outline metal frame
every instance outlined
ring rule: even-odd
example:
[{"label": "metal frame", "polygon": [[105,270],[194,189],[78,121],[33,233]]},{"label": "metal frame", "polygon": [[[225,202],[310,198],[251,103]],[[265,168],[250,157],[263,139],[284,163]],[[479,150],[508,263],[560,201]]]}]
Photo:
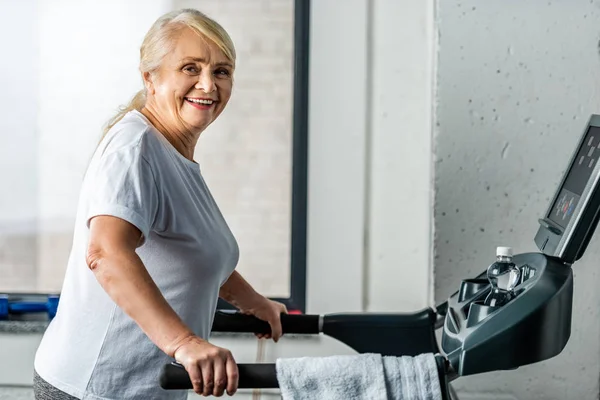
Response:
[{"label": "metal frame", "polygon": [[[291,241],[290,264],[291,271],[290,278],[290,298],[274,298],[274,300],[284,303],[289,311],[305,312],[306,302],[306,258],[307,236],[307,198],[308,176],[308,156],[309,58],[310,0],[294,0],[294,74],[293,89],[292,168]],[[234,307],[220,298],[217,309],[234,309]]]}]

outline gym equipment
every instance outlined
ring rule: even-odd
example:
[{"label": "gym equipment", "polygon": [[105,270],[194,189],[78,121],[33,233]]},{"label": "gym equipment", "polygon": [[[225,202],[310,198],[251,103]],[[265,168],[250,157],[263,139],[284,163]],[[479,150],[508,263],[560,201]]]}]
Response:
[{"label": "gym equipment", "polygon": [[55,317],[58,306],[59,300],[59,295],[55,295],[53,294],[44,296],[38,295],[30,295],[0,294],[0,320],[8,319],[10,316],[35,313],[44,313],[49,320]]},{"label": "gym equipment", "polygon": [[[440,305],[413,313],[394,314],[350,313],[330,315],[282,315],[283,333],[326,334],[348,345],[360,353],[377,352],[383,355],[412,356],[422,353],[436,354],[444,399],[455,398],[448,383],[459,377],[498,370],[507,370],[549,359],[560,353],[568,342],[571,332],[573,285],[573,264],[583,256],[597,225],[600,214],[600,165],[600,116],[593,114],[590,118],[561,182],[539,224],[534,240],[540,252],[513,255],[510,248],[498,247],[495,262],[478,275],[462,280],[459,289]],[[268,324],[240,313],[216,312],[213,331],[264,333],[269,331]],[[278,386],[274,364],[240,364],[240,387],[267,388]],[[184,367],[175,362],[162,367],[160,382],[163,389],[190,389],[192,386]],[[436,340],[434,333],[437,328],[442,328],[441,349]]]}]

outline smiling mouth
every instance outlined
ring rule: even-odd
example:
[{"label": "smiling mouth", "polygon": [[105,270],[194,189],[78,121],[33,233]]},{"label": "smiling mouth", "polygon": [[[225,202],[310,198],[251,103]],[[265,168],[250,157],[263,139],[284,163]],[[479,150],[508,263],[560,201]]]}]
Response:
[{"label": "smiling mouth", "polygon": [[212,107],[212,105],[216,103],[216,101],[208,99],[203,99],[187,98],[186,96],[185,101],[187,102],[191,105],[196,108],[203,109],[207,109],[211,107]]}]

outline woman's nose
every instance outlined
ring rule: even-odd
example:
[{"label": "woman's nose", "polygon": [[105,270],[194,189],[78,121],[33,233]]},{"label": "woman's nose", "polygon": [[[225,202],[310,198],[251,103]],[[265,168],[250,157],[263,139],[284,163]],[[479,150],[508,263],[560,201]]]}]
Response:
[{"label": "woman's nose", "polygon": [[216,86],[214,78],[211,73],[207,72],[204,72],[200,74],[197,84],[195,85],[196,89],[198,89],[202,90],[207,93],[208,93],[212,92],[216,90]]}]

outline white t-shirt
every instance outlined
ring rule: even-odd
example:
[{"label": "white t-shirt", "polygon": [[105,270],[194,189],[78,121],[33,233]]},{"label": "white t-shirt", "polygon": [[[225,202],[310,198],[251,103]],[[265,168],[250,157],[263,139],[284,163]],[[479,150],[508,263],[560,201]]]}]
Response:
[{"label": "white t-shirt", "polygon": [[49,383],[68,394],[83,399],[186,399],[187,391],[166,391],[159,387],[159,375],[161,367],[172,360],[149,339],[132,319],[115,304],[103,289],[86,263],[86,253],[89,237],[89,220],[96,215],[112,215],[130,222],[142,232],[144,242],[136,251],[151,276],[168,302],[188,326],[200,337],[208,339],[217,303],[219,288],[231,274],[238,262],[239,250],[235,239],[202,177],[199,165],[183,157],[149,122],[139,111],[131,111],[113,127],[97,149],[87,170],[80,195],[73,241],[57,313],[47,329],[37,352],[34,366],[39,375]]}]

